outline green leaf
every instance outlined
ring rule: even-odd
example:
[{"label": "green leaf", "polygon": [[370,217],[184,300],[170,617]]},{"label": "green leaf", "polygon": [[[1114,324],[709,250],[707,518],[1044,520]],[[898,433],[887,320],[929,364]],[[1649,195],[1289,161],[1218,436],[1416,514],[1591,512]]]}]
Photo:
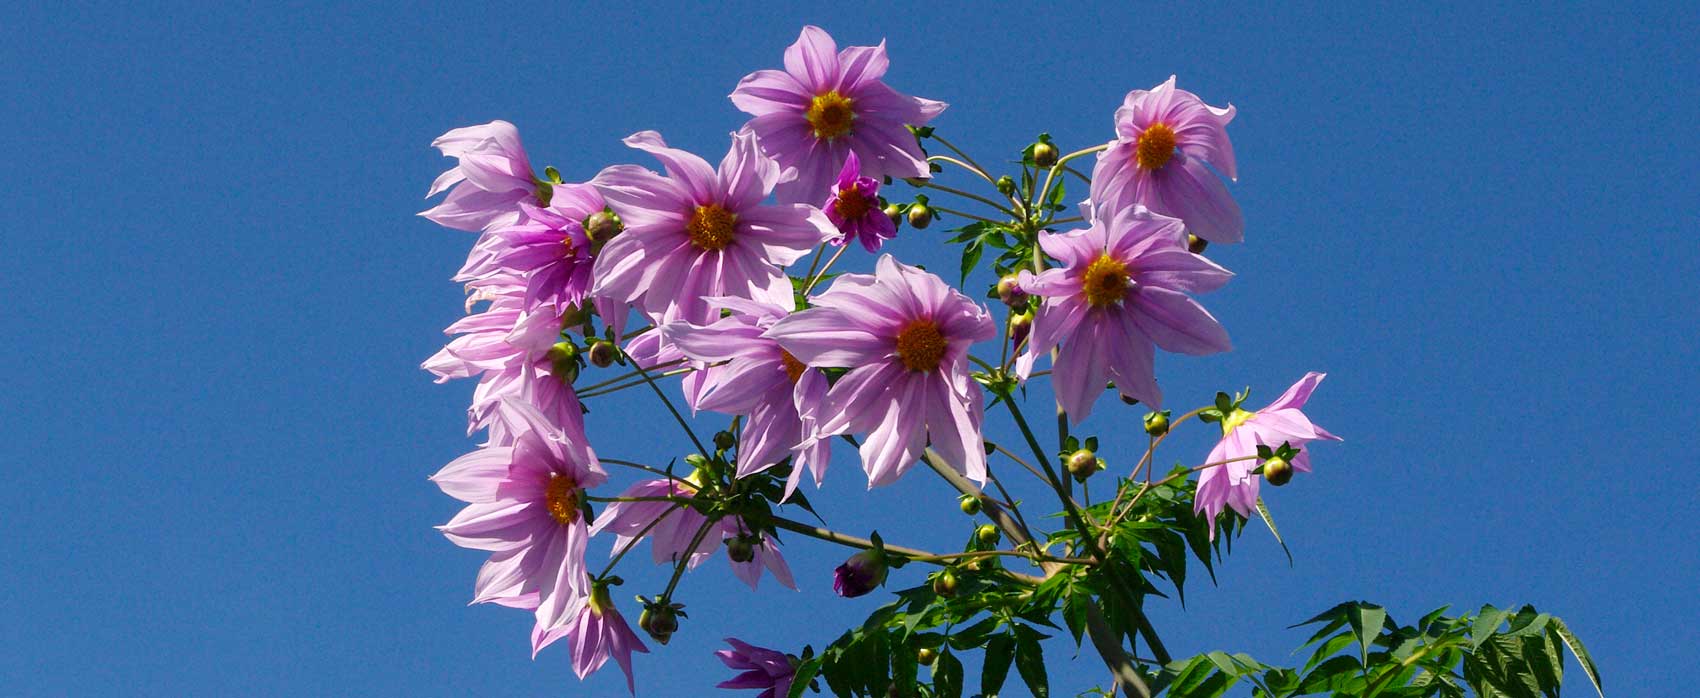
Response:
[{"label": "green leaf", "polygon": [[1014,657],[1015,645],[1014,637],[1007,633],[995,636],[986,644],[981,681],[981,693],[988,698],[995,698],[1005,682]]},{"label": "green leaf", "polygon": [[1386,620],[1386,612],[1382,607],[1365,604],[1357,604],[1348,614],[1348,619],[1360,648],[1360,656],[1363,666],[1367,668],[1369,664],[1368,657],[1373,639],[1379,635]]},{"label": "green leaf", "polygon": [[1277,528],[1269,511],[1261,497],[1259,497],[1256,503],[1256,508],[1260,516],[1265,523],[1280,545],[1288,560],[1290,566],[1294,563],[1293,558],[1290,551],[1284,542]]},{"label": "green leaf", "polygon": [[977,239],[965,248],[962,255],[960,267],[961,275],[961,283],[965,284],[966,278],[982,257],[984,249],[979,240]]},{"label": "green leaf", "polygon": [[1510,614],[1509,611],[1497,609],[1491,606],[1484,606],[1472,626],[1470,632],[1472,650],[1480,649],[1483,643],[1498,632],[1500,626]]},{"label": "green leaf", "polygon": [[787,694],[787,698],[800,698],[808,687],[821,668],[822,657],[815,657],[800,663],[795,670],[791,685]]},{"label": "green leaf", "polygon": [[1603,698],[1603,688],[1596,666],[1581,642],[1570,630],[1563,621],[1555,617],[1550,620],[1549,625],[1552,632],[1556,633],[1558,637],[1576,658],[1580,665],[1599,695]]},{"label": "green leaf", "polygon": [[939,698],[960,698],[963,691],[963,667],[961,663],[948,648],[942,648],[935,661],[933,672],[934,693]]},{"label": "green leaf", "polygon": [[1354,642],[1353,634],[1341,633],[1330,638],[1316,649],[1303,668],[1307,672],[1327,658],[1333,656]]},{"label": "green leaf", "polygon": [[1048,698],[1049,688],[1042,648],[1038,642],[1039,634],[1024,626],[1017,626],[1015,665],[1034,698]]}]

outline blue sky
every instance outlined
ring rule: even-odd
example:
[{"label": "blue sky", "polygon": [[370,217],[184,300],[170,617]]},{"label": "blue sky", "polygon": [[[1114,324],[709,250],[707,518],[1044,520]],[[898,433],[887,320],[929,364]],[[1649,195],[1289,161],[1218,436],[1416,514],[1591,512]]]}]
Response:
[{"label": "blue sky", "polygon": [[[11,336],[0,344],[4,546],[0,581],[0,682],[11,695],[621,695],[623,681],[610,669],[577,686],[563,648],[529,659],[523,614],[466,604],[480,555],[452,547],[431,529],[457,508],[423,478],[474,444],[460,432],[470,384],[436,385],[419,369],[461,307],[452,275],[473,237],[413,217],[443,161],[427,144],[445,129],[502,117],[519,125],[534,162],[583,180],[607,163],[648,162],[618,142],[642,128],[717,160],[741,118],[725,96],[746,72],[775,66],[803,23],[822,24],[845,45],[890,40],[895,87],[953,104],[935,124],[958,144],[994,161],[1048,130],[1067,150],[1107,139],[1120,96],[1170,76],[1213,103],[1232,102],[1248,243],[1211,253],[1239,277],[1204,300],[1237,340],[1231,355],[1160,358],[1159,376],[1176,408],[1249,384],[1259,405],[1309,369],[1329,372],[1310,413],[1347,442],[1315,449],[1316,472],[1268,497],[1297,558],[1291,567],[1265,531],[1253,528],[1220,569],[1221,585],[1195,580],[1185,609],[1158,599],[1151,611],[1176,653],[1228,648],[1280,663],[1304,635],[1283,628],[1343,599],[1373,599],[1408,620],[1436,606],[1529,603],[1565,617],[1590,645],[1616,695],[1676,694],[1700,644],[1695,452],[1697,220],[1694,6],[1628,3],[1489,14],[1474,5],[1366,9],[1119,5],[1114,8],[812,5],[596,10],[532,3],[495,11],[461,7],[180,4],[157,8],[25,3],[0,22],[0,146],[10,165],[0,169],[0,291]],[[638,660],[640,696],[695,695],[728,675],[708,654],[727,633],[773,647],[822,646],[879,602],[832,597],[829,573],[844,551],[797,540],[787,550],[803,591],[750,594],[716,560],[685,580],[690,619],[671,645]],[[923,473],[872,494],[844,450],[816,501],[834,527],[944,549],[967,531],[946,487]],[[637,394],[598,404],[589,424],[603,454],[658,462],[685,449]],[[1051,643],[1058,696],[1104,681],[1096,656]],[[905,231],[893,248],[904,259],[950,268],[939,230]],[[1101,409],[1086,426],[1112,445],[1131,446],[1137,409]],[[665,570],[633,565],[625,593],[654,593]],[[1196,431],[1161,457],[1198,463],[1210,441]],[[1008,440],[1011,426],[993,418],[988,435]]]}]

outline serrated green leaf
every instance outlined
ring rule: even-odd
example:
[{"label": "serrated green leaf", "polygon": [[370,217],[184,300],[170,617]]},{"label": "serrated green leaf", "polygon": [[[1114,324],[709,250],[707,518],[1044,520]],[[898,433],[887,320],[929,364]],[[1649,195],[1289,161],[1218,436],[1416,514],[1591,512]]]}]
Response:
[{"label": "serrated green leaf", "polygon": [[1359,603],[1349,611],[1347,617],[1360,648],[1360,659],[1366,669],[1369,664],[1368,656],[1374,639],[1379,635],[1386,620],[1386,612],[1382,607]]},{"label": "serrated green leaf", "polygon": [[996,698],[1007,678],[1008,673],[1014,658],[1015,648],[1015,640],[1011,634],[1006,633],[992,637],[987,643],[982,667],[981,692],[987,698]]},{"label": "serrated green leaf", "polygon": [[948,648],[941,650],[935,661],[933,669],[933,685],[935,695],[939,698],[960,698],[963,691],[963,667],[961,663]]},{"label": "serrated green leaf", "polygon": [[1049,693],[1048,679],[1043,657],[1043,651],[1038,641],[1039,634],[1024,626],[1017,626],[1015,661],[1016,668],[1031,692],[1034,698],[1048,698]]},{"label": "serrated green leaf", "polygon": [[1470,633],[1472,650],[1480,649],[1481,645],[1498,632],[1500,626],[1510,614],[1509,611],[1497,609],[1491,606],[1484,606],[1471,626]]},{"label": "serrated green leaf", "polygon": [[792,679],[792,683],[787,693],[787,698],[801,698],[804,692],[820,670],[822,662],[821,657],[815,657],[801,662],[796,668]]},{"label": "serrated green leaf", "polygon": [[1555,617],[1550,620],[1549,625],[1552,630],[1576,658],[1583,671],[1588,677],[1599,695],[1603,698],[1603,687],[1596,666],[1581,642],[1571,631],[1563,621]]}]

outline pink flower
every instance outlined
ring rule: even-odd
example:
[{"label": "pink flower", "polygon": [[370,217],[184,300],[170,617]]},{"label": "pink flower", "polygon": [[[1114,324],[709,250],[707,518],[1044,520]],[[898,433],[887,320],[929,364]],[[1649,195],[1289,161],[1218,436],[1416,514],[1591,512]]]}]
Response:
[{"label": "pink flower", "polygon": [[524,201],[517,204],[523,215],[514,223],[492,229],[481,238],[456,280],[474,282],[498,275],[511,275],[525,280],[524,310],[531,311],[544,304],[564,308],[579,305],[587,296],[592,279],[593,246],[584,228],[585,219],[604,210],[603,198],[590,184],[554,185],[550,206],[540,207]]},{"label": "pink flower", "polygon": [[[759,539],[752,544],[753,557],[745,562],[731,561],[734,574],[755,589],[763,569],[768,569],[781,584],[795,590],[793,575],[771,536],[754,534],[738,516],[728,516],[715,523],[719,535],[705,536],[694,551],[689,548],[708,518],[691,507],[663,501],[618,501],[610,504],[596,519],[591,535],[609,531],[616,535],[613,552],[624,550],[645,536],[650,539],[653,560],[657,563],[675,563],[689,553],[687,567],[693,569],[711,556],[726,539],[744,535]],[[662,478],[640,481],[620,494],[620,498],[646,498],[669,497],[691,499],[698,491],[692,483]]]},{"label": "pink flower", "polygon": [[817,245],[838,234],[822,211],[809,205],[761,206],[781,176],[779,165],[759,151],[754,136],[746,132],[733,135],[733,145],[717,171],[696,155],[667,147],[657,132],[645,131],[626,138],[625,143],[656,156],[665,165],[666,177],[631,164],[605,168],[593,181],[621,218],[627,229],[604,247],[595,264],[593,294],[638,304],[642,310],[664,319],[706,324],[716,317],[706,298],[732,295],[782,304],[792,297],[790,282],[779,268],[793,263]]},{"label": "pink flower", "polygon": [[541,306],[529,312],[523,310],[525,285],[514,277],[506,276],[483,281],[470,301],[490,300],[489,308],[466,317],[448,327],[444,332],[458,336],[421,366],[438,377],[438,382],[476,376],[480,377],[469,412],[469,434],[489,427],[492,444],[510,445],[512,419],[503,418],[507,398],[514,398],[542,412],[551,423],[562,425],[579,423],[583,411],[569,383],[551,373],[550,349],[560,340],[563,319],[554,306]]},{"label": "pink flower", "polygon": [[536,179],[515,127],[507,122],[498,120],[482,125],[453,129],[432,142],[445,156],[458,158],[457,166],[444,172],[434,182],[426,198],[448,191],[448,195],[439,205],[419,214],[443,226],[475,232],[492,227],[510,224],[518,220],[520,201],[534,201],[537,205],[546,206],[550,201],[550,185]]},{"label": "pink flower", "polygon": [[568,624],[557,630],[534,633],[534,641],[546,645],[563,636],[568,638],[574,672],[581,680],[604,665],[611,656],[618,663],[628,679],[628,690],[635,694],[635,685],[631,665],[631,654],[635,652],[648,653],[647,649],[612,603],[607,586],[598,584],[573,610]]},{"label": "pink flower", "polygon": [[1035,275],[1023,270],[1019,278],[1022,291],[1043,299],[1036,312],[1027,349],[1016,365],[1019,376],[1026,379],[1038,357],[1062,344],[1053,369],[1053,385],[1059,400],[1076,424],[1087,417],[1109,378],[1123,395],[1140,400],[1155,409],[1161,405],[1161,393],[1154,376],[1154,345],[1170,351],[1199,355],[1229,350],[1228,333],[1204,308],[1185,294],[1213,291],[1225,284],[1233,274],[1187,249],[1180,222],[1136,205],[1099,216],[1088,229],[1061,234],[1042,232],[1038,241],[1044,251],[1063,265]]},{"label": "pink flower", "polygon": [[1174,76],[1150,91],[1136,90],[1129,93],[1115,115],[1117,138],[1099,157],[1091,178],[1090,200],[1095,208],[1112,211],[1131,203],[1140,203],[1161,214],[1182,219],[1188,231],[1212,243],[1234,243],[1243,240],[1243,218],[1240,210],[1217,175],[1205,166],[1206,162],[1231,180],[1237,178],[1233,149],[1224,128],[1235,115],[1234,107],[1212,108],[1194,94],[1176,88]]},{"label": "pink flower", "polygon": [[843,245],[856,238],[869,253],[877,252],[885,241],[896,236],[896,223],[883,212],[878,195],[879,179],[861,175],[859,157],[852,151],[848,156],[823,210],[842,235],[830,242],[835,245]]},{"label": "pink flower", "polygon": [[774,650],[753,646],[728,636],[725,641],[732,646],[732,650],[718,650],[714,653],[728,668],[743,672],[732,679],[717,684],[717,688],[742,689],[764,688],[755,698],[784,698],[788,696],[795,673],[795,667],[787,655]]},{"label": "pink flower", "polygon": [[516,428],[512,446],[490,446],[456,459],[431,478],[445,493],[469,504],[440,530],[456,545],[493,552],[478,576],[474,603],[493,602],[535,610],[534,654],[552,639],[548,634],[571,619],[570,611],[591,591],[583,557],[588,534],[581,508],[584,489],[600,485],[607,479],[590,447],[580,437],[583,426],[562,430],[525,403],[511,402],[506,413],[515,416],[524,428]]},{"label": "pink flower", "polygon": [[830,456],[830,440],[811,440],[818,410],[828,391],[828,380],[819,370],[810,368],[782,348],[778,342],[763,333],[790,312],[791,302],[782,306],[725,297],[713,300],[732,314],[704,327],[675,322],[663,328],[665,337],[680,352],[708,366],[694,375],[702,376],[701,395],[694,404],[695,408],[748,416],[738,446],[736,477],[743,478],[767,469],[792,457],[792,470],[787,482],[786,497],[793,491],[806,468],[817,485],[822,481]]},{"label": "pink flower", "polygon": [[[1224,437],[1210,452],[1205,463],[1215,463],[1257,455],[1257,446],[1263,445],[1273,449],[1287,443],[1302,450],[1290,461],[1294,471],[1307,473],[1311,471],[1308,448],[1304,445],[1317,440],[1342,441],[1337,437],[1311,422],[1301,410],[1326,374],[1311,372],[1298,381],[1274,402],[1254,413],[1236,408],[1221,420]],[[1200,472],[1195,498],[1195,509],[1212,523],[1211,534],[1214,538],[1214,521],[1225,505],[1232,507],[1243,516],[1249,516],[1259,498],[1260,477],[1252,473],[1263,462],[1259,459],[1237,461],[1206,469]]]},{"label": "pink flower", "polygon": [[746,125],[760,138],[762,147],[784,166],[797,168],[797,179],[780,185],[778,196],[783,202],[816,202],[824,199],[834,178],[852,151],[860,156],[866,176],[930,177],[929,167],[914,135],[905,126],[923,126],[947,108],[945,103],[908,96],[891,89],[881,79],[890,65],[883,42],[878,46],[856,46],[839,51],[832,37],[818,27],[805,25],[797,41],[784,51],[784,71],[760,70],[745,77],[730,96],[734,106],[753,117]]},{"label": "pink flower", "polygon": [[929,442],[949,462],[974,480],[985,481],[985,461],[980,426],[983,409],[983,392],[969,377],[968,348],[972,343],[992,338],[998,332],[987,311],[928,272],[896,262],[889,254],[879,257],[874,275],[848,274],[838,277],[829,291],[813,299],[815,307],[783,318],[765,333],[808,366],[852,368],[830,389],[819,412],[822,416],[815,439],[851,432],[868,433],[860,451],[871,487],[892,482],[916,462]]}]

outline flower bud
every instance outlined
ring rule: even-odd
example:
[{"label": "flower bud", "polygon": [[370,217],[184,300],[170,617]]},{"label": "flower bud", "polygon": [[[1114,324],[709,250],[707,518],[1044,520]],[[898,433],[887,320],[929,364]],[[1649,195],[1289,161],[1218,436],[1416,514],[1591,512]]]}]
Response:
[{"label": "flower bud", "polygon": [[754,554],[753,540],[748,536],[740,535],[726,540],[727,553],[730,560],[736,563],[747,563],[753,560]]},{"label": "flower bud", "polygon": [[954,573],[949,569],[945,569],[934,576],[932,582],[932,590],[937,596],[949,598],[954,596],[958,587],[958,580]]},{"label": "flower bud", "polygon": [[736,443],[736,438],[731,432],[723,430],[714,434],[713,441],[716,448],[722,450],[727,450],[732,448]]},{"label": "flower bud", "polygon": [[1188,250],[1194,254],[1201,254],[1207,249],[1208,245],[1207,241],[1188,232],[1187,239]]},{"label": "flower bud", "polygon": [[666,645],[679,627],[677,604],[658,603],[647,604],[639,617],[639,627],[651,637],[661,644]]},{"label": "flower bud", "polygon": [[1040,142],[1035,144],[1033,151],[1034,164],[1040,168],[1049,168],[1055,165],[1059,156],[1059,152],[1055,146],[1046,142]]},{"label": "flower bud", "polygon": [[1015,181],[1008,175],[1003,175],[996,182],[996,187],[1000,193],[1006,196],[1013,196],[1016,189]]},{"label": "flower bud", "polygon": [[1164,411],[1148,413],[1144,418],[1144,429],[1151,437],[1160,437],[1165,435],[1168,431],[1170,426],[1169,411],[1165,410]]},{"label": "flower bud", "polygon": [[1099,469],[1099,461],[1093,451],[1086,449],[1079,449],[1069,455],[1065,463],[1067,470],[1078,480],[1083,481]]},{"label": "flower bud", "polygon": [[588,217],[583,224],[587,237],[594,242],[604,242],[612,238],[623,230],[623,224],[617,215],[607,210],[594,213]]},{"label": "flower bud", "polygon": [[932,210],[924,204],[917,203],[910,207],[907,214],[910,225],[918,230],[926,228],[931,223],[933,216]]},{"label": "flower bud", "polygon": [[921,648],[917,650],[916,657],[917,663],[924,666],[929,666],[933,664],[937,656],[937,652],[930,648]]},{"label": "flower bud", "polygon": [[978,498],[972,495],[965,494],[960,497],[959,506],[960,510],[965,514],[971,516],[978,514],[981,510],[981,503]]},{"label": "flower bud", "polygon": [[977,528],[975,534],[979,543],[986,546],[995,546],[999,541],[1001,537],[1001,532],[995,525],[989,524],[983,524]]},{"label": "flower bud", "polygon": [[547,353],[546,357],[550,362],[550,371],[553,376],[567,383],[572,383],[577,377],[579,370],[579,364],[577,360],[578,350],[576,346],[570,342],[563,341],[555,344]]},{"label": "flower bud", "polygon": [[613,364],[619,353],[617,347],[611,342],[604,340],[596,340],[591,343],[588,353],[588,359],[591,364],[599,368],[605,368]]},{"label": "flower bud", "polygon": [[1291,464],[1284,458],[1276,456],[1263,461],[1263,476],[1271,485],[1280,486],[1287,484],[1292,479],[1294,471]]},{"label": "flower bud", "polygon": [[1013,305],[1018,301],[1024,298],[1027,294],[1020,288],[1017,274],[1008,274],[999,279],[996,288],[997,295],[1001,301],[1007,305]]},{"label": "flower bud", "polygon": [[884,583],[888,573],[888,568],[882,550],[865,550],[852,556],[834,570],[834,591],[842,597],[851,598],[865,595]]},{"label": "flower bud", "polygon": [[900,225],[903,218],[903,214],[901,208],[896,204],[888,204],[883,210],[885,214],[891,219],[894,225]]}]

